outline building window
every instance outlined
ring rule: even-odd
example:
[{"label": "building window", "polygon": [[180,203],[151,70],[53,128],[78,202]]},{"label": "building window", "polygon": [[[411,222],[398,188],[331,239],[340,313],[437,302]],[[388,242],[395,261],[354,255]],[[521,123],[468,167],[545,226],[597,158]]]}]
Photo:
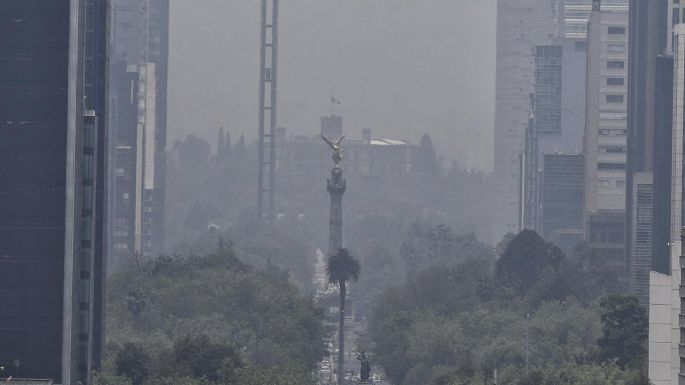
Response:
[{"label": "building window", "polygon": [[609,180],[600,180],[599,182],[599,186],[602,187],[609,187],[610,184]]},{"label": "building window", "polygon": [[624,44],[608,44],[607,49],[608,52],[613,53],[624,53],[626,50],[626,48]]},{"label": "building window", "polygon": [[675,25],[679,24],[680,22],[680,12],[678,8],[673,8],[672,17],[672,24]]},{"label": "building window", "polygon": [[625,83],[624,78],[610,77],[612,78],[607,78],[606,81],[607,86],[623,86]]},{"label": "building window", "polygon": [[603,147],[602,149],[604,153],[626,153],[626,148],[622,146],[611,146],[609,147]]},{"label": "building window", "polygon": [[609,103],[623,103],[624,101],[624,97],[623,95],[609,94],[611,95],[606,95],[606,102]]},{"label": "building window", "polygon": [[627,134],[627,130],[625,129],[615,129],[603,128],[599,130],[599,134],[605,136],[626,136]]},{"label": "building window", "polygon": [[611,60],[607,62],[607,68],[610,69],[624,69],[625,67],[625,65],[624,61],[618,60]]},{"label": "building window", "polygon": [[598,165],[598,169],[602,171],[623,171],[626,169],[626,165],[622,163],[599,163]]},{"label": "building window", "polygon": [[627,119],[627,112],[600,112],[600,119],[611,120],[622,120]]},{"label": "building window", "polygon": [[608,34],[615,35],[625,35],[626,31],[626,28],[624,27],[608,27]]}]

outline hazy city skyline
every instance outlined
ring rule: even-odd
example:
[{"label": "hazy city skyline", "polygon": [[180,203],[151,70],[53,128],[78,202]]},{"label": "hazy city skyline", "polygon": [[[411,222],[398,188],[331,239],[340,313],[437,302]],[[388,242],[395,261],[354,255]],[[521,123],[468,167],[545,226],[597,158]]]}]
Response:
[{"label": "hazy city skyline", "polygon": [[[489,171],[492,166],[492,139],[494,104],[494,74],[496,2],[432,0],[419,2],[390,0],[334,2],[311,2],[292,0],[281,4],[279,74],[279,125],[287,128],[288,132],[312,135],[318,133],[320,116],[330,113],[330,95],[343,102],[336,108],[336,113],[344,117],[345,132],[352,137],[358,137],[362,128],[371,128],[375,136],[404,139],[417,144],[422,133],[429,133],[445,161],[457,160],[465,167]],[[207,0],[200,2],[176,1],[171,2],[170,42],[169,143],[192,133],[213,142],[220,124],[236,136],[244,132],[249,142],[256,139],[257,111],[259,3],[247,0]]]}]

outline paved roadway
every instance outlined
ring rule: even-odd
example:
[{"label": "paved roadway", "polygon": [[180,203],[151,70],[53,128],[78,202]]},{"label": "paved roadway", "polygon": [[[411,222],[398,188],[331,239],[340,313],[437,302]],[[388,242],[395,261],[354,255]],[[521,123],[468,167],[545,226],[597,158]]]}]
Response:
[{"label": "paved roadway", "polygon": [[[345,370],[351,369],[357,374],[360,369],[360,362],[356,359],[357,355],[356,348],[359,335],[363,332],[364,326],[361,322],[354,321],[351,317],[346,319],[345,352]],[[314,285],[317,289],[316,297],[319,298],[325,295],[329,295],[338,292],[335,288],[327,285],[325,273],[325,255],[321,250],[317,250],[315,270],[314,275]],[[330,357],[326,357],[330,361],[331,375],[336,372],[337,355],[332,353]],[[328,376],[320,372],[318,374],[322,384],[330,384],[326,381]],[[337,347],[337,321],[333,326],[336,330],[333,340],[333,344]],[[374,383],[376,385],[393,385],[389,382],[385,381]],[[380,375],[384,378],[386,376]]]}]

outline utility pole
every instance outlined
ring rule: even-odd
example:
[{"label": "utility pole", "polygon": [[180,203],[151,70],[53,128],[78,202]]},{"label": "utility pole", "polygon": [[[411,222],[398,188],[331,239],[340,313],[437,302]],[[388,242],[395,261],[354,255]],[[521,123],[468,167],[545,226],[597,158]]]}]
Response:
[{"label": "utility pole", "polygon": [[529,344],[529,327],[530,313],[527,313],[526,317],[526,321],[525,325],[526,329],[526,340],[525,361],[525,371],[526,377],[528,376],[529,372],[529,359],[530,355]]}]

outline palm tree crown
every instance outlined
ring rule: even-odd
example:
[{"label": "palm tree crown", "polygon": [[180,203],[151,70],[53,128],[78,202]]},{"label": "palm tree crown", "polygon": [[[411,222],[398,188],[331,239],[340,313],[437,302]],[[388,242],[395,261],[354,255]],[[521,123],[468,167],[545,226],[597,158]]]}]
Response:
[{"label": "palm tree crown", "polygon": [[361,266],[359,260],[351,254],[349,250],[345,248],[342,248],[337,251],[329,255],[325,268],[327,277],[329,282],[336,285],[341,286],[351,281],[357,282],[361,273]]}]

